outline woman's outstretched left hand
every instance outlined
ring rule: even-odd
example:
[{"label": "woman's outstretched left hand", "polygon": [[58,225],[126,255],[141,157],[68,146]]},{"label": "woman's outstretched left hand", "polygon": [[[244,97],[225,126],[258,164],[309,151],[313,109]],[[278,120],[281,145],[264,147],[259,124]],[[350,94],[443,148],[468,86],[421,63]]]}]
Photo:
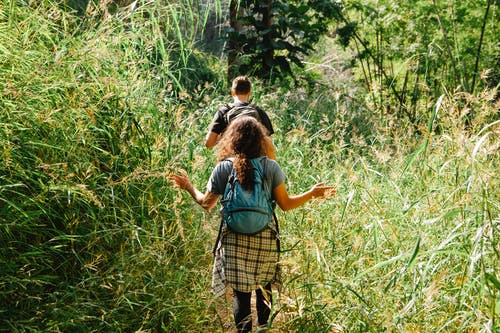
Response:
[{"label": "woman's outstretched left hand", "polygon": [[316,183],[311,189],[313,199],[314,198],[322,198],[328,200],[332,197],[336,195],[336,189],[332,186],[327,186],[323,183]]}]

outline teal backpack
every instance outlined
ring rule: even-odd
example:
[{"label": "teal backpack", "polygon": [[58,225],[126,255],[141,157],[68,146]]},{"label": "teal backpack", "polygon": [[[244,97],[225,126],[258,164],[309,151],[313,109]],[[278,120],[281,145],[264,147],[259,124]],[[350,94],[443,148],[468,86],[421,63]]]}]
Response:
[{"label": "teal backpack", "polygon": [[255,234],[261,231],[271,223],[274,212],[274,205],[271,199],[271,191],[266,184],[264,171],[261,162],[266,157],[259,157],[251,160],[254,171],[254,184],[252,192],[244,190],[237,178],[236,171],[232,169],[224,194],[221,200],[222,208],[222,219],[228,229],[236,233],[250,235]]}]

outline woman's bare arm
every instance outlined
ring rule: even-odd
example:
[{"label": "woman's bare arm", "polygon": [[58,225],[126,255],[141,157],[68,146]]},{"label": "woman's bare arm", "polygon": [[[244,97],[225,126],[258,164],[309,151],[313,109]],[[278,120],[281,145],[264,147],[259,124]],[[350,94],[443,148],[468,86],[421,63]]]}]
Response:
[{"label": "woman's bare arm", "polygon": [[284,182],[280,184],[272,190],[273,197],[277,203],[283,211],[291,210],[300,206],[304,204],[313,198],[323,198],[328,200],[337,193],[333,186],[325,186],[322,182],[315,185],[308,191],[301,194],[289,196]]},{"label": "woman's bare arm", "polygon": [[184,172],[181,174],[172,174],[167,178],[173,183],[172,187],[181,189],[187,191],[197,203],[201,205],[203,209],[209,211],[215,206],[220,195],[214,194],[210,192],[202,193],[197,188],[193,186],[186,173]]}]

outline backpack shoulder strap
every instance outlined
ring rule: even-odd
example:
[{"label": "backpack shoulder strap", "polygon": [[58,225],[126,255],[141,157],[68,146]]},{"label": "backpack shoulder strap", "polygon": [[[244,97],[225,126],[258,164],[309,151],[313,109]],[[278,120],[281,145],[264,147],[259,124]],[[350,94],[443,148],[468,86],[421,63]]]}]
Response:
[{"label": "backpack shoulder strap", "polygon": [[[278,254],[281,253],[281,249],[280,234],[279,222],[275,211],[276,203],[276,201],[272,199],[272,194],[271,192],[271,196],[273,211],[273,215],[276,227],[277,237],[276,236],[277,248]],[[265,157],[264,157],[264,158],[268,159]],[[267,167],[267,164],[266,165]]]},{"label": "backpack shoulder strap", "polygon": [[234,158],[230,157],[223,160],[224,161],[229,161],[231,163],[231,167],[232,169],[228,179],[228,182],[232,185],[233,185],[235,177],[235,170],[233,166],[234,160]]},{"label": "backpack shoulder strap", "polygon": [[248,106],[249,106],[256,110],[261,118],[263,118],[263,115],[264,111],[259,107],[255,104],[251,103],[249,103]]},{"label": "backpack shoulder strap", "polygon": [[219,113],[221,116],[223,121],[227,122],[227,113],[235,106],[227,103],[219,107]]},{"label": "backpack shoulder strap", "polygon": [[[277,235],[278,235],[276,240],[277,244],[277,249],[278,253],[281,253],[281,245],[279,235],[280,234],[278,218],[277,218],[275,210],[276,204],[275,200],[270,199],[273,201],[271,201],[273,209],[273,217],[275,222]],[[263,167],[263,182],[267,176],[267,157],[263,156],[265,157],[260,157],[259,160],[260,163]],[[272,192],[271,194],[271,199],[272,197]]]},{"label": "backpack shoulder strap", "polygon": [[265,162],[267,158],[266,156],[262,156],[257,158],[257,162],[258,167],[257,169],[260,174],[263,181],[264,183],[267,176],[267,168],[265,167],[267,164]]},{"label": "backpack shoulder strap", "polygon": [[[221,239],[224,221],[223,220],[222,215],[221,214],[220,224],[218,234],[212,251],[215,256],[218,244]],[[233,188],[234,184],[235,176],[235,171],[233,167],[232,170],[229,176],[228,177],[228,182]],[[231,163],[231,167],[232,167],[234,159],[235,158],[227,158],[222,161],[228,161]],[[222,196],[221,200],[225,199]]]}]

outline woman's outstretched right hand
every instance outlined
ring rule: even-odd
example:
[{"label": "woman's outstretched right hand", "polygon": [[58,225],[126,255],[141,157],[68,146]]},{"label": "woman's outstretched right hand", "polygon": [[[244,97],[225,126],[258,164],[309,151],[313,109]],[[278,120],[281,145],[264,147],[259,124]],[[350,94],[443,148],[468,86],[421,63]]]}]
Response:
[{"label": "woman's outstretched right hand", "polygon": [[168,176],[168,180],[173,183],[172,184],[171,188],[178,188],[183,190],[187,190],[192,187],[191,181],[189,179],[187,174],[184,170],[180,170],[180,174],[171,174]]}]

